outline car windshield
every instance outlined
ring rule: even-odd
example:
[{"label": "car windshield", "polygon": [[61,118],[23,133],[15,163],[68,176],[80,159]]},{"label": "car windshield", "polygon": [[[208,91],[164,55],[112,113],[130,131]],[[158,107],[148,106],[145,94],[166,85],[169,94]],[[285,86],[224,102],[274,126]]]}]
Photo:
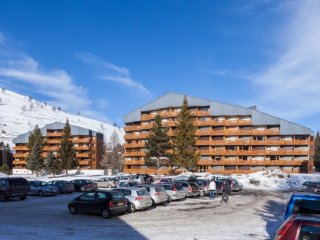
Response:
[{"label": "car windshield", "polygon": [[161,187],[155,187],[155,191],[158,192],[163,192],[165,190]]},{"label": "car windshield", "polygon": [[137,190],[137,195],[140,196],[145,196],[149,195],[149,192],[145,189],[140,189],[142,190]]},{"label": "car windshield", "polygon": [[47,186],[49,184],[46,182],[41,182],[43,181],[39,182],[39,186]]},{"label": "car windshield", "polygon": [[293,209],[294,213],[315,214],[320,214],[320,201],[318,200],[297,200],[295,204]]}]

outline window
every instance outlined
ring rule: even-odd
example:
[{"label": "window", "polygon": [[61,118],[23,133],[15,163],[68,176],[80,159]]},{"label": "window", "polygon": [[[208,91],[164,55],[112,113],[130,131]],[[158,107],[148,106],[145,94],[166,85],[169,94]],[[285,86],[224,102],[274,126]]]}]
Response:
[{"label": "window", "polygon": [[79,200],[82,201],[95,201],[96,199],[96,193],[92,192],[88,193],[86,193],[81,196],[80,196]]},{"label": "window", "polygon": [[9,186],[9,180],[7,179],[3,179],[1,180],[0,181],[0,185],[3,186]]},{"label": "window", "polygon": [[109,195],[106,193],[99,192],[98,194],[97,192],[98,200],[102,201],[106,201],[108,199]]}]

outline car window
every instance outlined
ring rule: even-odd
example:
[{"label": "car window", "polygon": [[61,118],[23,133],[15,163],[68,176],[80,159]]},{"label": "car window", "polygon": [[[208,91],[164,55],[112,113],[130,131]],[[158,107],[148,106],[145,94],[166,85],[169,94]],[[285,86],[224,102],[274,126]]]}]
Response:
[{"label": "car window", "polygon": [[100,201],[105,201],[109,198],[109,194],[100,192],[99,193],[98,191],[97,196]]},{"label": "car window", "polygon": [[302,226],[301,229],[299,236],[299,240],[319,240],[320,238],[320,225],[316,226]]},{"label": "car window", "polygon": [[175,184],[176,189],[179,191],[183,190],[182,185],[180,184]]},{"label": "car window", "polygon": [[163,192],[165,190],[161,187],[155,187],[155,191],[158,192]]},{"label": "car window", "polygon": [[0,185],[3,186],[9,186],[9,180],[7,179],[1,179],[0,181]]},{"label": "car window", "polygon": [[92,192],[88,192],[90,193],[86,193],[82,195],[79,197],[80,201],[95,201],[96,199],[96,193]]},{"label": "car window", "polygon": [[313,214],[320,214],[320,201],[318,200],[302,200],[300,199],[296,201],[293,208],[293,212],[296,213]]},{"label": "car window", "polygon": [[182,183],[183,188],[184,187],[188,187],[188,184],[184,183]]},{"label": "car window", "polygon": [[149,195],[149,192],[145,189],[140,189],[142,190],[137,190],[137,195],[140,196],[145,196]]},{"label": "car window", "polygon": [[123,200],[124,196],[124,194],[122,192],[118,191],[113,191],[112,193],[111,191],[112,200]]}]

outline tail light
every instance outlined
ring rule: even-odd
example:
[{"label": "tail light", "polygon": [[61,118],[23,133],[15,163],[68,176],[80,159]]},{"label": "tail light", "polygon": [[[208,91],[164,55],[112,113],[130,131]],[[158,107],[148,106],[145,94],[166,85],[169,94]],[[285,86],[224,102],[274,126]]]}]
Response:
[{"label": "tail light", "polygon": [[110,201],[108,205],[109,207],[109,208],[114,206],[114,204]]},{"label": "tail light", "polygon": [[291,227],[294,222],[294,221],[293,217],[290,217],[287,221],[283,223],[283,224],[277,232],[275,236],[275,240],[286,240],[283,238],[286,233],[290,227]]},{"label": "tail light", "polygon": [[143,197],[139,196],[135,198],[136,201],[140,201],[143,200]]},{"label": "tail light", "polygon": [[154,194],[155,196],[160,195],[160,192],[155,192]]},{"label": "tail light", "polygon": [[192,192],[192,187],[190,185],[188,188],[188,192]]},{"label": "tail light", "polygon": [[173,185],[173,191],[177,191],[177,189],[175,185]]}]

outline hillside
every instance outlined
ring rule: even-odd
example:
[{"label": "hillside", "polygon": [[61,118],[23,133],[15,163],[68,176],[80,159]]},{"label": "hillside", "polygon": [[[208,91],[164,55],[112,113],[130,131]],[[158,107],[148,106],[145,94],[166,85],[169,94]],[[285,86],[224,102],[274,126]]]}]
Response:
[{"label": "hillside", "polygon": [[114,130],[117,130],[121,141],[123,141],[123,137],[124,133],[122,129],[115,127],[110,124],[103,122],[76,115],[73,115],[60,110],[56,107],[51,106],[43,102],[36,101],[30,97],[21,95],[11,91],[0,89],[0,141],[3,141],[12,145],[12,141],[15,137],[28,131],[32,131],[37,123],[40,128],[49,123],[56,122],[65,122],[68,117],[70,124],[90,129],[104,134],[105,138],[108,139]]}]

